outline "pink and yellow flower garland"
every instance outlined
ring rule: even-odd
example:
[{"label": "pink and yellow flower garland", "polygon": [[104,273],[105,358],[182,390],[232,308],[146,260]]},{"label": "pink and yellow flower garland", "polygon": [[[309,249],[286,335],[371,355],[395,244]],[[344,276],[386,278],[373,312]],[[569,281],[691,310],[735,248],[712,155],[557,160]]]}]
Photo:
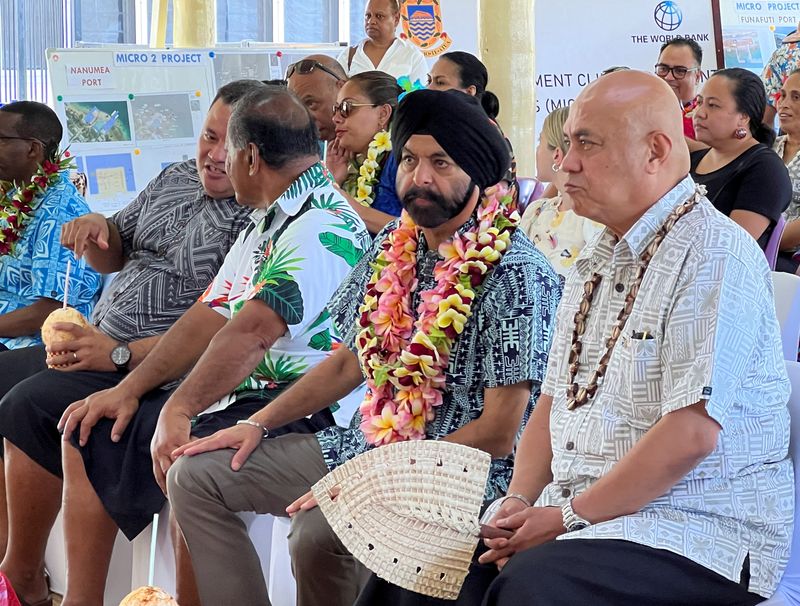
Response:
[{"label": "pink and yellow flower garland", "polygon": [[451,347],[454,341],[462,332],[472,312],[471,307],[486,276],[499,262],[510,243],[511,235],[519,220],[515,205],[506,189],[497,186],[487,191],[477,210],[477,225],[463,234],[457,234],[439,247],[438,252],[443,258],[434,268],[435,288],[421,293],[415,321],[411,308],[412,293],[417,289],[416,264],[419,230],[407,213],[402,213],[399,226],[388,235],[373,265],[374,272],[368,284],[364,302],[359,308],[361,329],[356,341],[362,368],[367,378],[367,394],[360,408],[362,419],[360,427],[370,444],[379,445],[400,441],[425,438],[425,425],[434,418],[434,408],[442,403],[442,396]]}]

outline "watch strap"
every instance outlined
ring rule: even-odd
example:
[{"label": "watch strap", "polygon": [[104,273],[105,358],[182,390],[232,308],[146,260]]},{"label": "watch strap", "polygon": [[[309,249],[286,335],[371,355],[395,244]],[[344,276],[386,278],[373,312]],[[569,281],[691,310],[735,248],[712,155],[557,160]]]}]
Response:
[{"label": "watch strap", "polygon": [[569,532],[580,530],[590,525],[590,522],[576,514],[573,509],[572,504],[573,499],[569,499],[561,506],[563,524],[564,528]]}]

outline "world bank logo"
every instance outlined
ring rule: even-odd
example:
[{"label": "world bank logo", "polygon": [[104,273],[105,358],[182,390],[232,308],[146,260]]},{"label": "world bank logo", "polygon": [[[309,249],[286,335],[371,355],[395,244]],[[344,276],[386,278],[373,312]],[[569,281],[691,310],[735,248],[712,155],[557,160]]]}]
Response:
[{"label": "world bank logo", "polygon": [[682,12],[675,1],[666,0],[659,3],[654,10],[654,19],[656,23],[662,30],[670,32],[679,28],[682,22]]}]

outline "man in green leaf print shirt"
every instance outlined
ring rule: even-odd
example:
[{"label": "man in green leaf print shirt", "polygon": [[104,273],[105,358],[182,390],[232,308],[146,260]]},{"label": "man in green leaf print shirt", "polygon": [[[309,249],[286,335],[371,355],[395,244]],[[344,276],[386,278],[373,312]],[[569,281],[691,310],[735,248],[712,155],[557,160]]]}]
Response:
[{"label": "man in green leaf print shirt", "polygon": [[[371,243],[363,221],[333,186],[330,176],[319,161],[316,124],[299,99],[286,89],[268,86],[253,91],[235,104],[228,124],[226,169],[240,204],[253,208],[251,224],[241,232],[207,291],[168,331],[146,359],[115,387],[70,405],[59,423],[64,429],[64,480],[67,508],[73,512],[66,529],[68,542],[72,531],[85,535],[84,528],[105,529],[93,533],[98,545],[111,546],[118,527],[131,539],[146,527],[164,503],[165,474],[173,462],[172,451],[195,437],[202,437],[247,418],[273,399],[289,384],[325,358],[334,347],[333,324],[325,305]],[[67,595],[80,603],[93,603],[92,589],[103,595],[96,564],[96,550],[84,545],[72,560],[68,555],[70,578]],[[330,408],[288,425],[273,434],[316,431],[334,423]],[[188,604],[186,579],[192,569],[179,565],[179,592],[182,604]],[[178,388],[170,393],[157,388],[188,374]]]},{"label": "man in green leaf print shirt", "polygon": [[[181,447],[168,475],[170,502],[190,550],[203,604],[240,604],[270,606],[259,560],[237,512],[246,511],[292,516],[289,544],[299,606],[353,606],[363,585],[363,568],[334,533],[308,491],[324,474],[369,449],[397,439],[450,440],[482,449],[493,457],[485,492],[489,500],[506,493],[514,461],[515,440],[538,395],[544,375],[561,283],[547,260],[515,225],[518,217],[512,197],[493,186],[503,179],[510,162],[506,142],[474,98],[459,91],[413,91],[400,102],[391,141],[400,158],[396,185],[405,211],[383,230],[328,304],[343,345],[247,421]],[[367,394],[347,427],[331,426],[313,436],[295,433],[264,441],[264,432],[325,408],[357,387],[366,378]],[[463,298],[473,299],[465,316]],[[391,599],[368,603],[395,605]]]}]

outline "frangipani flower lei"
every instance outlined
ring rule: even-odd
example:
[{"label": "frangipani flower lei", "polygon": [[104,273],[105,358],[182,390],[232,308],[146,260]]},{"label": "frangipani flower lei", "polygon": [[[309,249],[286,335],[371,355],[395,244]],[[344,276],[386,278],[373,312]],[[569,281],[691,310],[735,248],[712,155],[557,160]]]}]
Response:
[{"label": "frangipani flower lei", "polygon": [[377,445],[413,439],[424,439],[426,423],[434,419],[434,408],[441,404],[451,346],[463,330],[472,313],[471,308],[489,272],[498,264],[509,245],[512,232],[520,220],[515,203],[505,187],[499,185],[486,191],[477,211],[477,225],[442,244],[437,251],[443,258],[434,266],[435,288],[421,293],[415,321],[411,308],[412,294],[417,289],[416,262],[419,230],[407,212],[402,213],[398,227],[389,234],[372,266],[374,270],[367,287],[359,318],[360,331],[356,341],[361,365],[367,379],[367,394],[360,407],[362,418],[360,426],[370,444]]},{"label": "frangipani flower lei", "polygon": [[374,201],[376,186],[379,180],[379,171],[384,158],[391,150],[391,139],[388,131],[382,130],[374,136],[368,147],[366,155],[360,165],[355,161],[351,167],[352,173],[344,183],[344,190],[363,206],[370,207]]},{"label": "frangipani flower lei", "polygon": [[[54,161],[45,160],[33,175],[29,184],[23,187],[18,186],[9,182],[0,182],[0,240],[0,256],[13,254],[16,244],[21,238],[24,231],[33,217],[35,211],[41,202],[47,189],[59,181],[61,172],[70,168],[73,162],[69,151],[56,154]],[[9,196],[10,190],[14,193]]]}]

